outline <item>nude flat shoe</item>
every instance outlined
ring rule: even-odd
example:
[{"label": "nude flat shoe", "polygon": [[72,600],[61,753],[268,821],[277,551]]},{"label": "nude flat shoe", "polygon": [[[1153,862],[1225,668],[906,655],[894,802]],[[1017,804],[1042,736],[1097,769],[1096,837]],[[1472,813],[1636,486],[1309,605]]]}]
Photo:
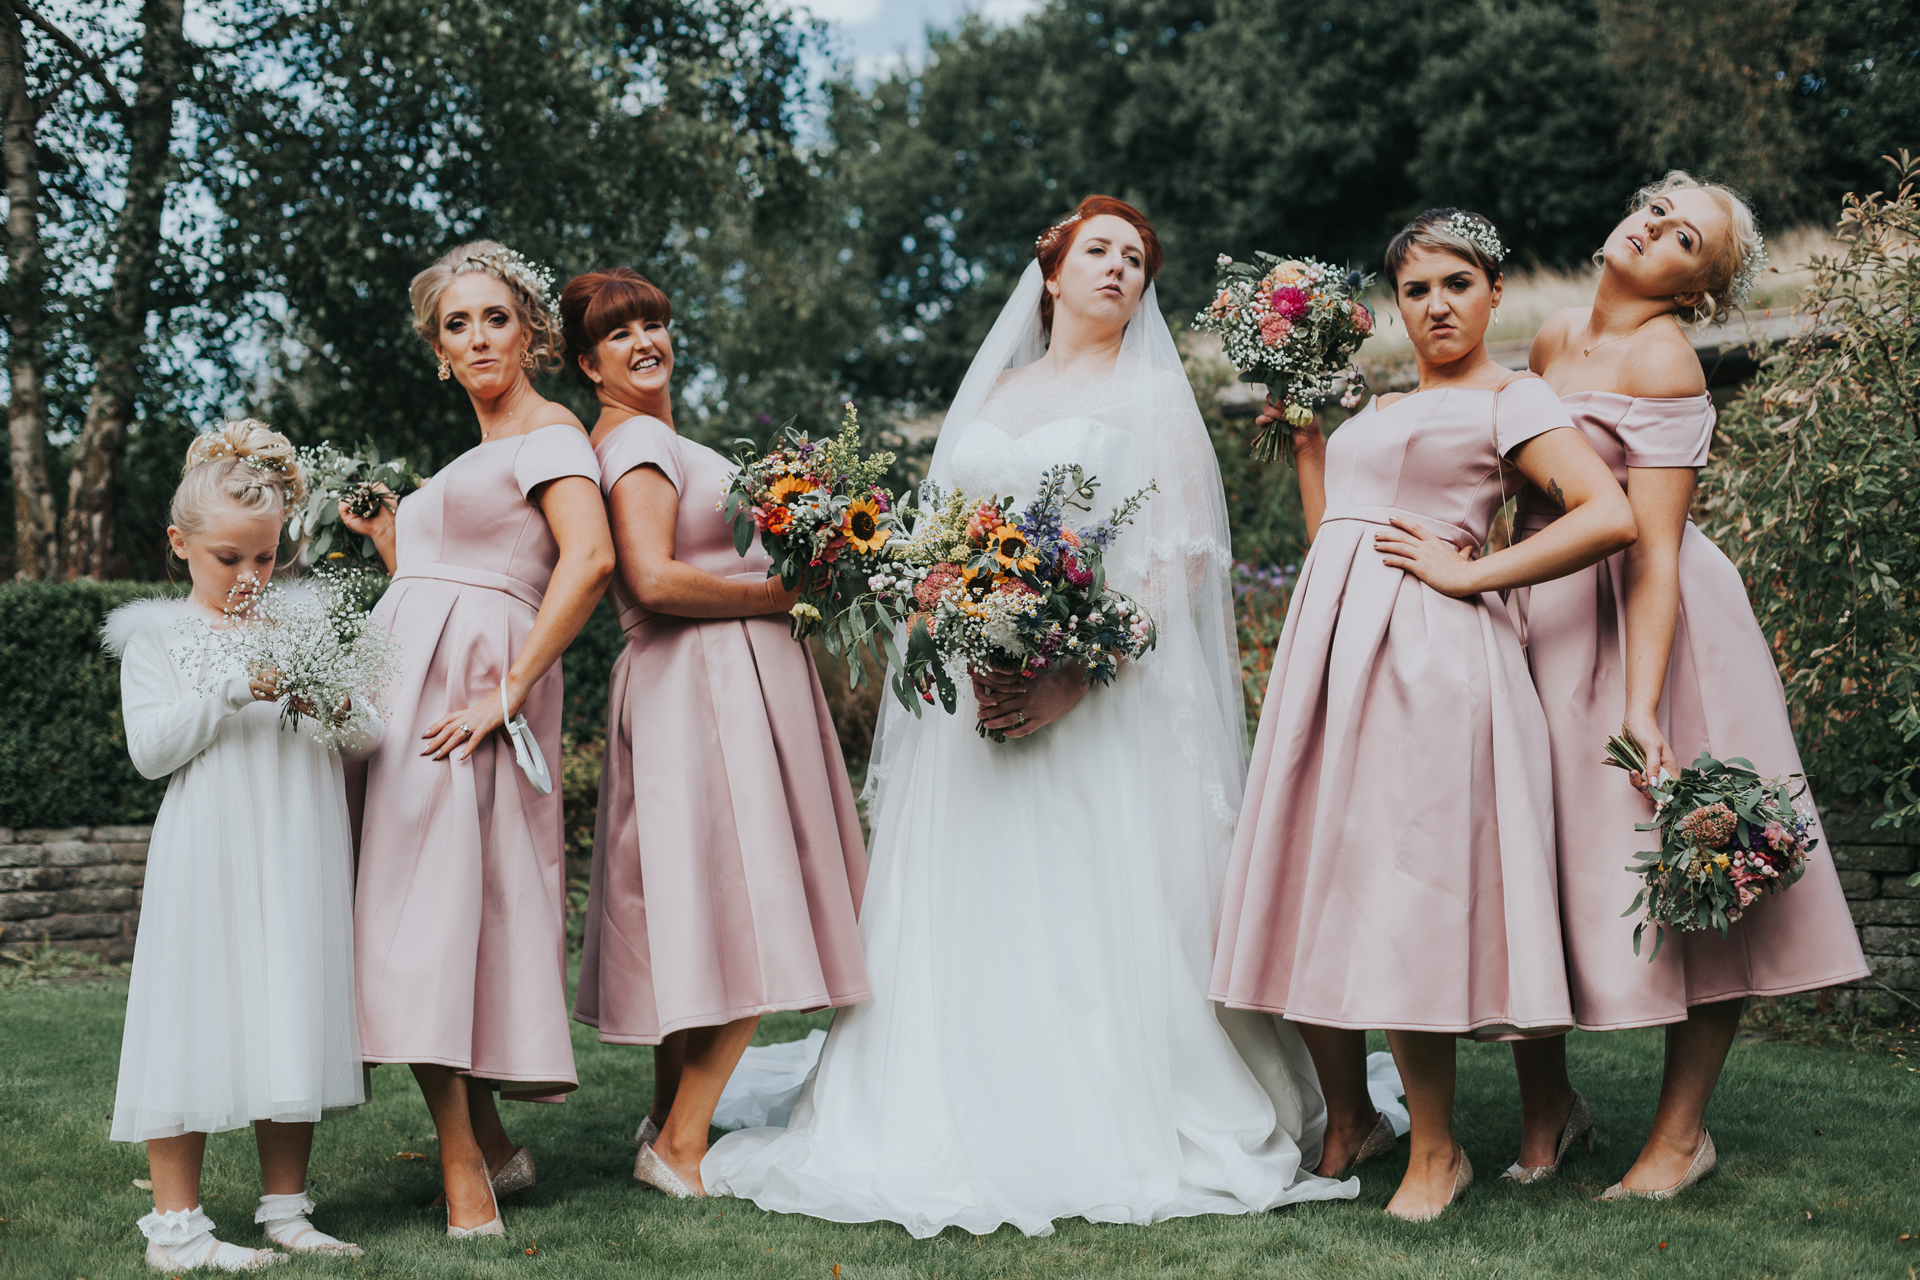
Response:
[{"label": "nude flat shoe", "polygon": [[702,1198],[700,1194],[688,1187],[672,1169],[657,1155],[650,1144],[640,1147],[633,1174],[636,1180],[677,1199]]},{"label": "nude flat shoe", "polygon": [[1594,1117],[1590,1106],[1584,1096],[1575,1089],[1573,1105],[1559,1138],[1553,1163],[1545,1166],[1524,1166],[1517,1160],[1502,1173],[1501,1178],[1523,1184],[1537,1183],[1555,1174],[1573,1144],[1584,1136],[1587,1154],[1592,1155],[1594,1144]]},{"label": "nude flat shoe", "polygon": [[1701,1180],[1716,1168],[1717,1154],[1709,1133],[1703,1124],[1701,1140],[1695,1151],[1687,1171],[1677,1183],[1668,1188],[1649,1191],[1628,1189],[1618,1181],[1596,1198],[1604,1202],[1637,1198],[1655,1200],[1671,1199]]},{"label": "nude flat shoe", "polygon": [[1400,1215],[1389,1209],[1383,1210],[1390,1215],[1407,1222],[1420,1223],[1436,1220],[1446,1210],[1461,1200],[1473,1181],[1473,1168],[1462,1147],[1456,1141],[1455,1148],[1460,1157],[1453,1186],[1447,1204],[1434,1213],[1421,1215]]}]

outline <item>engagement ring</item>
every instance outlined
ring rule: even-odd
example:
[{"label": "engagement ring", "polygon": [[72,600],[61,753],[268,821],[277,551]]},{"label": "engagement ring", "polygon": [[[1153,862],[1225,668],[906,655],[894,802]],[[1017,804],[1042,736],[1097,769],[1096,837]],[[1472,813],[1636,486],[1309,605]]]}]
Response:
[{"label": "engagement ring", "polygon": [[1017,724],[1024,725],[1027,718],[1023,710],[1017,713],[1018,717]]},{"label": "engagement ring", "polygon": [[471,735],[471,730],[469,725],[463,723],[459,727],[460,733]]}]

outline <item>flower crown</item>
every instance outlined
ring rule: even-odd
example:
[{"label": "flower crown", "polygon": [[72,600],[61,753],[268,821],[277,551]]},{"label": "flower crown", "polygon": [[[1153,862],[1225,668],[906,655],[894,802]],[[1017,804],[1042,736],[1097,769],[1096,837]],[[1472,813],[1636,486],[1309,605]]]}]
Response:
[{"label": "flower crown", "polygon": [[1764,240],[1756,234],[1757,245],[1746,256],[1739,271],[1734,276],[1728,287],[1728,299],[1731,305],[1739,306],[1745,303],[1750,296],[1760,275],[1768,269],[1769,261]]},{"label": "flower crown", "polygon": [[531,296],[540,301],[550,315],[558,315],[558,308],[552,292],[557,278],[551,270],[538,264],[511,248],[504,247],[477,256],[468,261],[487,264],[505,277],[518,284]]},{"label": "flower crown", "polygon": [[1495,262],[1502,262],[1507,253],[1494,227],[1481,217],[1464,212],[1454,212],[1440,229],[1446,233],[1468,241],[1474,245]]},{"label": "flower crown", "polygon": [[241,455],[229,441],[216,433],[200,437],[205,442],[198,447],[198,456],[192,465],[196,467],[231,457],[236,458],[255,470],[274,477],[282,484],[286,497],[291,498],[294,484],[298,477],[298,463],[292,459],[280,460],[258,454]]}]

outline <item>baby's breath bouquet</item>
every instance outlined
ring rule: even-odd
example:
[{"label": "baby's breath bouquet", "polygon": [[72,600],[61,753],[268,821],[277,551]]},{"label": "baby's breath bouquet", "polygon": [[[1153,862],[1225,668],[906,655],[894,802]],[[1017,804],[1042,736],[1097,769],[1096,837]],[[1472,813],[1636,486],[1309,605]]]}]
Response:
[{"label": "baby's breath bouquet", "polygon": [[[1638,863],[1630,867],[1645,883],[1624,916],[1646,909],[1633,934],[1636,956],[1648,924],[1655,927],[1656,941],[1649,962],[1659,953],[1666,926],[1690,932],[1713,927],[1723,936],[1761,894],[1783,892],[1804,874],[1807,856],[1817,845],[1810,818],[1796,807],[1797,796],[1782,779],[1762,779],[1746,759],[1718,760],[1704,752],[1676,778],[1664,770],[1647,784],[1656,807],[1653,819],[1634,828],[1659,833],[1659,849],[1637,853]],[[1628,729],[1606,740],[1605,764],[1646,775],[1647,759],[1644,747]]]},{"label": "baby's breath bouquet", "polygon": [[1362,378],[1350,358],[1375,328],[1372,313],[1357,299],[1372,277],[1309,258],[1284,260],[1268,252],[1255,252],[1255,263],[1240,263],[1223,254],[1216,261],[1221,274],[1215,300],[1193,318],[1194,329],[1221,336],[1226,356],[1239,372],[1241,382],[1265,384],[1270,398],[1284,405],[1285,431],[1267,427],[1252,442],[1253,455],[1267,461],[1290,452],[1291,430],[1311,422],[1314,407],[1330,399],[1338,382],[1344,379],[1349,391],[1342,403],[1356,403]]},{"label": "baby's breath bouquet", "polygon": [[[890,452],[862,454],[857,410],[848,402],[839,435],[819,442],[785,424],[771,447],[762,451],[750,440],[738,441],[738,466],[721,497],[721,513],[733,526],[736,549],[744,556],[756,533],[772,561],[770,576],[778,576],[786,587],[804,586],[791,612],[791,630],[796,639],[822,633],[830,652],[850,655],[887,622],[864,601],[870,579],[885,566],[884,548],[899,531],[891,500],[879,484],[896,457]],[[857,684],[864,666],[856,659],[848,663]]]},{"label": "baby's breath bouquet", "polygon": [[357,604],[364,594],[363,571],[349,570],[309,575],[290,586],[272,582],[254,591],[244,581],[231,596],[225,625],[212,631],[215,672],[239,664],[251,679],[272,679],[280,692],[281,728],[298,730],[305,719],[312,722],[307,732],[322,746],[335,752],[360,734],[367,716],[383,716],[387,709],[386,689],[399,670],[400,645]]},{"label": "baby's breath bouquet", "polygon": [[343,502],[356,516],[373,517],[383,506],[390,509],[423,482],[404,457],[382,459],[376,446],[369,442],[351,454],[329,444],[300,450],[299,462],[308,479],[309,491],[306,502],[289,510],[287,517],[287,537],[296,544],[304,537],[311,539],[307,552],[311,563],[349,568],[383,568],[371,538],[351,533],[340,520],[339,508]]}]

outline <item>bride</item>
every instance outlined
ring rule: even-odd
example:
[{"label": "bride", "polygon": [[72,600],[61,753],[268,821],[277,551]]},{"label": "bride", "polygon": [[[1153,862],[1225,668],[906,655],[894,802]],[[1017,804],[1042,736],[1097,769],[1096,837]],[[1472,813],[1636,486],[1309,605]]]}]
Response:
[{"label": "bride", "polygon": [[[1040,238],[1032,262],[963,381],[936,446],[929,477],[976,497],[1013,495],[1024,505],[1047,466],[1077,462],[1100,481],[1097,504],[1108,506],[1151,480],[1158,490],[1106,556],[1111,583],[1148,607],[1159,625],[1158,648],[1105,687],[1088,688],[1077,672],[973,680],[957,713],[916,716],[888,700],[870,774],[871,871],[860,925],[876,998],[840,1012],[787,1128],[753,1128],[722,1137],[700,1167],[707,1191],[752,1199],[763,1208],[841,1221],[893,1220],[921,1238],[951,1226],[986,1234],[1006,1223],[1045,1236],[1059,1217],[1142,1224],[1191,1214],[1260,1212],[1293,1201],[1355,1197],[1359,1183],[1313,1177],[1325,1112],[1298,1035],[1269,1016],[1223,1010],[1206,1000],[1215,922],[1245,772],[1242,693],[1228,577],[1229,533],[1217,463],[1151,284],[1162,252],[1143,214],[1098,195]],[[1004,744],[977,735],[975,719],[1008,734]]]}]

